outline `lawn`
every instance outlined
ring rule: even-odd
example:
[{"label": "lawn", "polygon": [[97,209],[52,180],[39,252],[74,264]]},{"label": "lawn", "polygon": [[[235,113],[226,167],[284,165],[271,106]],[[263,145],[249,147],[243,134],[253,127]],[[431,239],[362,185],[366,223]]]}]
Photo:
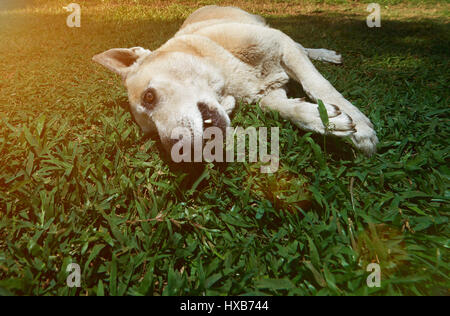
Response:
[{"label": "lawn", "polygon": [[[0,295],[434,295],[449,295],[449,183],[450,97],[449,93],[450,5],[448,1],[381,1],[381,28],[368,28],[365,24],[367,1],[250,1],[77,0],[81,7],[81,28],[66,27],[67,13],[61,8],[73,1],[3,1],[0,5]],[[273,27],[279,28],[306,47],[333,49],[342,54],[345,62],[342,66],[313,62],[329,81],[373,121],[380,140],[377,154],[369,159],[354,150],[348,142],[302,132],[273,113],[264,113],[255,105],[241,104],[233,119],[233,125],[280,127],[280,169],[275,174],[261,174],[256,163],[209,164],[191,174],[167,162],[155,141],[144,138],[126,110],[127,96],[119,78],[91,61],[92,56],[109,48],[141,46],[154,50],[170,38],[192,10],[210,3],[228,3],[264,16]],[[81,265],[81,288],[69,288],[66,283],[69,263]],[[366,285],[368,263],[378,263],[381,268],[381,288]]]}]

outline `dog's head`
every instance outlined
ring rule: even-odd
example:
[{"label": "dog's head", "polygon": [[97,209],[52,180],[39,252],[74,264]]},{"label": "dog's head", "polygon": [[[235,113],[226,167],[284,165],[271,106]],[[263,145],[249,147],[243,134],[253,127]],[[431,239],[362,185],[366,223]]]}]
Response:
[{"label": "dog's head", "polygon": [[221,94],[224,84],[222,76],[200,57],[179,52],[151,52],[140,47],[135,47],[129,49],[119,48],[109,50],[93,57],[93,60],[122,76],[125,85],[128,91],[130,106],[130,111],[134,118],[145,134],[157,132],[162,143],[166,150],[170,150],[173,144],[181,140],[175,132],[181,129],[190,132],[190,140],[182,136],[182,141],[190,141],[192,145],[194,137],[202,137],[204,129],[211,126],[215,126],[225,131],[226,127],[230,125],[230,119],[221,105]]}]

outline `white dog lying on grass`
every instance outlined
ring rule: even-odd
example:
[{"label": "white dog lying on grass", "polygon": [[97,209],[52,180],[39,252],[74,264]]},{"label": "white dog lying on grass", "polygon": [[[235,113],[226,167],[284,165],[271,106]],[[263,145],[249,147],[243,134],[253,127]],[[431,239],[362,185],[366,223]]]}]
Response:
[{"label": "white dog lying on grass", "polygon": [[[338,92],[316,69],[309,58],[336,63],[341,63],[341,57],[331,50],[305,48],[280,31],[267,26],[263,18],[232,7],[207,6],[196,11],[189,16],[175,36],[154,52],[139,47],[111,49],[93,57],[94,61],[121,75],[128,90],[130,110],[135,120],[145,133],[157,132],[165,148],[170,151],[172,145],[180,140],[171,138],[173,130],[180,127],[188,129],[193,137],[200,137],[206,128],[212,126],[218,127],[224,131],[230,124],[229,114],[233,111],[237,99],[252,104],[258,104],[264,109],[276,110],[285,118],[304,130],[351,138],[357,148],[367,155],[375,153],[378,140],[370,120]],[[302,99],[288,99],[285,88],[290,78],[300,83],[306,93],[313,102],[323,101],[329,120],[329,126],[324,126],[317,103],[306,102]]]}]

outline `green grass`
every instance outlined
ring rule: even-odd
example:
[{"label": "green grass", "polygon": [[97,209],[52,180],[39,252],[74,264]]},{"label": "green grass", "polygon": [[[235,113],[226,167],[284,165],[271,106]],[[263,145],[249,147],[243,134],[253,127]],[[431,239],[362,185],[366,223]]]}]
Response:
[{"label": "green grass", "polygon": [[[127,103],[126,92],[117,77],[91,62],[92,55],[113,47],[145,46],[153,50],[166,41],[195,7],[215,1],[182,1],[172,4],[162,1],[78,1],[82,6],[82,28],[70,29],[64,24],[68,14],[61,9],[67,1],[38,1],[25,8],[26,1],[6,3],[0,16],[0,294],[30,295],[214,295],[268,294],[281,295],[445,295],[449,286],[449,100],[449,6],[447,1],[383,1],[382,28],[370,29],[365,26],[365,2],[322,1],[270,2],[241,0],[236,3],[249,11],[263,13],[271,25],[282,30],[307,47],[325,47],[343,53],[345,64],[340,66],[315,63],[326,78],[374,122],[380,141],[378,154],[369,159],[353,151],[349,143],[302,132],[273,113],[263,114],[256,106],[242,105],[233,119],[233,125],[280,127],[281,170],[272,175],[259,174],[258,165],[238,163],[209,165],[193,180],[163,160],[154,141],[144,139],[122,106]],[[81,266],[83,287],[71,289],[66,286],[66,266],[73,261]],[[378,261],[382,270],[382,288],[366,287],[366,265]]]}]

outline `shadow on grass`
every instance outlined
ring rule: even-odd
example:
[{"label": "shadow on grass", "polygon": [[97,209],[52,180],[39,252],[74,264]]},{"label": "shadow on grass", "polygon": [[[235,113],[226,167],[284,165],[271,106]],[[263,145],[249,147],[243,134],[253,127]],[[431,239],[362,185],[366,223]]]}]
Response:
[{"label": "shadow on grass", "polygon": [[[424,19],[417,21],[382,20],[381,28],[371,28],[367,27],[365,20],[353,15],[336,15],[332,16],[314,15],[301,15],[296,17],[278,18],[267,18],[270,25],[283,31],[306,47],[317,47],[322,45],[326,48],[337,49],[344,54],[359,52],[368,57],[379,55],[387,55],[400,56],[408,54],[413,54],[419,56],[437,55],[448,59],[448,53],[450,42],[450,25],[437,19]],[[333,44],[327,48],[325,44]]]}]

